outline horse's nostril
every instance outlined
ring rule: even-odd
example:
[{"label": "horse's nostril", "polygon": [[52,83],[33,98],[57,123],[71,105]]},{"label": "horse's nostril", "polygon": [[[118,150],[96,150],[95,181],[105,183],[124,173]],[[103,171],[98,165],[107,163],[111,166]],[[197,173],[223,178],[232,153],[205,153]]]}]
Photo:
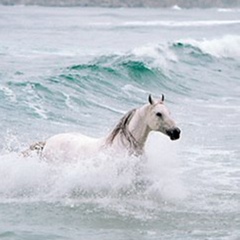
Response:
[{"label": "horse's nostril", "polygon": [[175,129],[168,130],[167,133],[171,139],[172,140],[176,140],[180,138],[180,136],[181,130],[178,128],[173,128]]},{"label": "horse's nostril", "polygon": [[175,128],[177,129],[174,129],[174,134],[176,135],[180,135],[181,131],[179,128]]},{"label": "horse's nostril", "polygon": [[175,138],[179,138],[180,134],[180,132],[181,132],[179,128],[175,128],[177,129],[174,129],[173,134]]}]

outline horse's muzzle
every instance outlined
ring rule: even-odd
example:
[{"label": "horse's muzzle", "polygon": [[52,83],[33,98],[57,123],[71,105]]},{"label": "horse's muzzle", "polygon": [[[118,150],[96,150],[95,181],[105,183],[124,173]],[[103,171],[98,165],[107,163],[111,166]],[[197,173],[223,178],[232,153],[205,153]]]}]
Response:
[{"label": "horse's muzzle", "polygon": [[178,128],[174,128],[172,129],[166,131],[166,132],[168,136],[169,136],[171,140],[176,140],[180,138],[180,136],[181,130]]}]

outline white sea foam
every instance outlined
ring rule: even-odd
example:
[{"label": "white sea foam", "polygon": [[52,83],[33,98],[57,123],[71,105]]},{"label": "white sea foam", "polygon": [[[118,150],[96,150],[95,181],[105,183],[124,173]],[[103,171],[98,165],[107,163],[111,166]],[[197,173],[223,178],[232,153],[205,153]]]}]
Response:
[{"label": "white sea foam", "polygon": [[97,202],[101,198],[125,198],[129,200],[143,197],[158,201],[175,201],[186,197],[186,192],[180,179],[178,159],[174,153],[177,145],[154,134],[147,145],[147,157],[143,159],[138,157],[120,157],[101,153],[94,158],[82,160],[76,163],[68,163],[67,160],[63,163],[55,164],[40,160],[37,155],[28,158],[24,158],[17,153],[2,153],[0,156],[0,201],[4,201],[7,199],[16,199],[16,201],[23,198],[37,199],[56,200],[77,198],[82,199],[94,198]]},{"label": "white sea foam", "polygon": [[4,85],[0,85],[0,92],[1,90],[4,94],[9,100],[9,101],[14,102],[16,102],[16,94],[8,87]]},{"label": "white sea foam", "polygon": [[159,26],[168,27],[202,27],[209,26],[228,25],[239,24],[240,22],[240,20],[205,20],[185,21],[181,21],[167,20],[163,20],[161,21],[131,21],[125,22],[121,24],[122,26],[131,27],[142,27],[147,26],[151,27],[151,26],[155,27]]},{"label": "white sea foam", "polygon": [[228,35],[230,36],[225,36],[219,39],[205,39],[200,41],[192,39],[181,40],[180,42],[184,43],[185,44],[189,44],[193,46],[195,46],[199,48],[205,53],[210,54],[216,57],[240,57],[240,36],[232,36]]},{"label": "white sea foam", "polygon": [[146,59],[151,59],[150,63],[150,67],[154,67],[158,68],[160,67],[163,69],[167,70],[169,65],[169,61],[177,62],[178,60],[178,58],[176,54],[169,48],[168,44],[161,44],[157,45],[151,44],[147,44],[147,45],[133,49],[132,52],[136,57],[141,58],[143,58],[146,62]]},{"label": "white sea foam", "polygon": [[232,12],[240,12],[240,9],[238,8],[221,8],[217,9],[218,12],[222,12],[224,13],[227,12],[225,13]]},{"label": "white sea foam", "polygon": [[26,94],[26,97],[27,101],[25,101],[27,106],[36,114],[40,117],[44,119],[46,119],[48,118],[47,114],[47,110],[44,109],[44,106],[43,106],[41,97],[38,95],[36,90],[35,87],[32,86],[32,84],[28,84],[28,85],[24,90]]},{"label": "white sea foam", "polygon": [[171,7],[173,8],[171,9],[176,10],[182,10],[182,8],[177,5],[175,5]]},{"label": "white sea foam", "polygon": [[[99,22],[89,23],[90,26],[105,28],[120,27],[120,28],[125,27],[131,27],[135,28],[144,27],[160,27],[177,28],[182,27],[186,28],[191,27],[205,27],[229,25],[239,24],[240,20],[199,20],[189,21],[161,20],[148,20],[150,21],[144,20],[145,21],[139,20],[135,20],[137,21],[132,21],[112,22],[108,22],[110,21],[104,22]],[[176,10],[180,10],[182,9],[177,7],[179,6],[174,6],[173,9]]]}]

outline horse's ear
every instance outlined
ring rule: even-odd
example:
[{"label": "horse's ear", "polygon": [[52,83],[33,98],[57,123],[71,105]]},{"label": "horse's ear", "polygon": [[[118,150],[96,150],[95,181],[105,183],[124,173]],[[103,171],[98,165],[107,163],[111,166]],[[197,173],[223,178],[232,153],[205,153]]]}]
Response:
[{"label": "horse's ear", "polygon": [[154,103],[153,99],[152,98],[151,94],[149,94],[148,100],[151,105],[155,104]]},{"label": "horse's ear", "polygon": [[164,94],[162,94],[162,98],[161,101],[164,102],[165,98]]}]

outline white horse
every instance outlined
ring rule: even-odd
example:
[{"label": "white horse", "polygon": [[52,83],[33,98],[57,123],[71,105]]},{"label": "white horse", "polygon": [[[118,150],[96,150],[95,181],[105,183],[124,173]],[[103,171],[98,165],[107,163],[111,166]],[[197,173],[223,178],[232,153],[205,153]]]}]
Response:
[{"label": "white horse", "polygon": [[44,142],[40,142],[33,145],[27,150],[23,154],[28,156],[31,151],[36,150],[44,158],[53,160],[58,159],[77,159],[84,157],[94,156],[98,152],[104,149],[108,149],[110,148],[119,152],[127,151],[129,155],[140,155],[144,153],[144,147],[149,134],[152,131],[157,131],[169,136],[171,140],[176,140],[180,138],[180,130],[176,125],[174,121],[170,116],[170,113],[164,103],[164,96],[163,94],[160,100],[155,100],[154,101],[150,94],[148,99],[149,103],[144,105],[141,107],[130,111],[123,116],[115,127],[108,136],[98,139],[93,138],[77,133],[65,133],[52,136]]}]

